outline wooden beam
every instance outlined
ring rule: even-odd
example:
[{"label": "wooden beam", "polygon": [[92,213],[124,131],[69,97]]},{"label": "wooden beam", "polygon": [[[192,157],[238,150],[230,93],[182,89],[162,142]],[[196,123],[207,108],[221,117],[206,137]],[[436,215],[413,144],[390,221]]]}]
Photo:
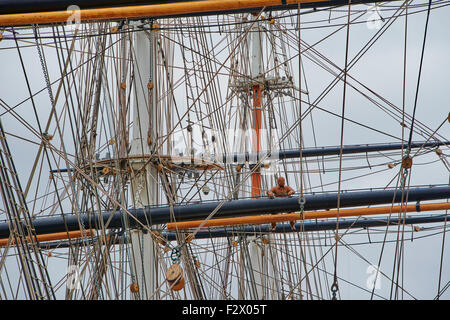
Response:
[{"label": "wooden beam", "polygon": [[215,12],[244,9],[261,8],[271,6],[279,6],[289,4],[314,3],[323,2],[323,0],[205,0],[203,1],[191,1],[161,4],[129,6],[91,9],[83,9],[78,12],[74,11],[58,11],[29,13],[7,14],[0,15],[0,26],[8,26],[59,23],[64,23],[75,17],[79,18],[80,22],[90,21],[111,20],[154,17],[159,17],[180,15],[194,13],[200,13]]},{"label": "wooden beam", "polygon": [[[445,202],[443,203],[432,203],[428,204],[388,206],[363,208],[342,209],[340,210],[316,211],[304,212],[302,218],[299,212],[283,214],[263,215],[213,219],[207,221],[202,227],[219,227],[250,224],[261,224],[292,221],[331,218],[339,217],[360,216],[396,213],[446,210],[450,209],[450,202]],[[203,220],[192,221],[169,223],[167,225],[167,230],[177,230],[195,228],[199,227],[203,222]]]},{"label": "wooden beam", "polygon": [[[80,230],[67,232],[61,232],[48,234],[36,235],[38,242],[43,242],[60,240],[71,239],[80,238],[84,236],[84,235],[89,236],[93,233],[91,229],[87,229],[84,233]],[[0,239],[0,247],[6,246],[8,242],[9,238],[4,238],[6,239]],[[15,242],[13,238],[11,241],[11,245],[15,245]],[[29,237],[27,237],[27,242],[31,242]]]}]

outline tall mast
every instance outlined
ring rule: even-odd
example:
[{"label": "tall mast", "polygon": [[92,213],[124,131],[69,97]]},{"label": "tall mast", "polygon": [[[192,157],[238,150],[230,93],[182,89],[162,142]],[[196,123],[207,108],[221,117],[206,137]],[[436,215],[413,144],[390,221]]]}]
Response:
[{"label": "tall mast", "polygon": [[[252,85],[253,103],[252,116],[254,136],[252,140],[253,146],[252,151],[256,153],[260,153],[261,144],[260,137],[262,116],[261,118],[262,106],[262,86],[260,81],[263,77],[262,66],[262,42],[259,21],[256,21],[251,34],[251,44],[252,48],[251,55],[251,75]],[[251,192],[252,198],[259,198],[261,195],[261,174],[259,168],[256,168],[251,176],[252,186],[252,190]]]},{"label": "tall mast", "polygon": [[[252,108],[252,151],[257,154],[261,152],[261,137],[260,137],[262,126],[262,85],[263,81],[262,48],[261,27],[259,21],[256,21],[251,31],[251,59],[250,63],[251,69],[251,85],[253,101]],[[266,287],[264,267],[266,266],[268,261],[264,252],[266,248],[260,244],[260,239],[254,236],[248,237],[249,245],[250,269],[252,273],[250,281],[252,282],[253,290],[250,290],[252,298],[256,300],[265,298],[263,288]],[[256,199],[261,197],[261,172],[257,165],[251,175],[251,198]]]},{"label": "tall mast", "polygon": [[[156,116],[156,95],[154,91],[156,57],[155,50],[155,30],[150,30],[148,35],[144,30],[135,32],[132,48],[134,57],[134,93],[133,116],[133,130],[130,154],[132,171],[131,180],[132,197],[135,208],[142,208],[158,203],[158,172],[156,166],[147,160],[152,151],[152,142],[156,140],[157,135]],[[130,260],[132,268],[133,284],[137,284],[139,299],[151,299],[157,287],[157,246],[149,232],[139,229],[130,230],[131,244]],[[138,24],[137,28],[142,27]]]}]

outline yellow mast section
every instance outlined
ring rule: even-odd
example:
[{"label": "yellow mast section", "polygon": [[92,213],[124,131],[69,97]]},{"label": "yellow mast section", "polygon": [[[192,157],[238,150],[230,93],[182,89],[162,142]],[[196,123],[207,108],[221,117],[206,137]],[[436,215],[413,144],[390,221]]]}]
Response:
[{"label": "yellow mast section", "polygon": [[258,8],[291,4],[311,3],[322,2],[325,0],[205,0],[201,1],[191,1],[172,3],[144,5],[91,9],[82,9],[78,11],[63,11],[39,12],[28,13],[6,14],[0,15],[0,26],[9,26],[56,23],[63,23],[69,20],[75,12],[79,15],[80,22],[93,21],[141,18],[152,17],[158,17],[178,15],[193,13],[217,12],[231,10]]}]

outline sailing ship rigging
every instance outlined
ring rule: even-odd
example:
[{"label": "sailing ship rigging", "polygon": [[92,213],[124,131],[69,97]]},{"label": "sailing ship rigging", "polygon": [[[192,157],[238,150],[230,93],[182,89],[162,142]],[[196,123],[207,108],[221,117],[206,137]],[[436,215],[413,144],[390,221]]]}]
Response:
[{"label": "sailing ship rigging", "polygon": [[[407,299],[440,299],[448,297],[448,239],[450,118],[442,80],[447,64],[440,50],[450,44],[435,25],[444,24],[450,1],[316,1],[312,0],[96,1],[4,1],[0,1],[0,53],[4,55],[0,107],[0,299],[161,300],[194,299],[198,300]],[[282,176],[296,194],[272,199],[266,195]],[[419,281],[417,265],[434,270]]]}]

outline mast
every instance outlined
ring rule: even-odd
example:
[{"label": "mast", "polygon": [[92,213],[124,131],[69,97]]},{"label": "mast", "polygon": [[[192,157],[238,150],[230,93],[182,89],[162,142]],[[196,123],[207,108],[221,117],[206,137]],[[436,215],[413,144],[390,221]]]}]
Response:
[{"label": "mast", "polygon": [[[252,141],[253,145],[252,150],[256,154],[260,153],[261,143],[260,136],[262,125],[261,123],[262,119],[261,115],[262,111],[262,86],[260,83],[263,77],[262,64],[262,43],[260,26],[260,22],[256,20],[251,35],[251,44],[252,48],[251,55],[251,76],[253,100],[252,117],[253,125],[253,137]],[[252,198],[259,198],[261,195],[261,174],[259,168],[257,167],[251,176],[252,189],[251,194]]]},{"label": "mast", "polygon": [[[130,154],[132,159],[130,164],[132,169],[131,186],[133,202],[136,208],[142,208],[158,203],[158,171],[154,164],[146,160],[146,156],[151,154],[152,141],[156,140],[157,135],[156,114],[156,95],[153,90],[155,80],[155,62],[156,58],[155,49],[155,30],[150,30],[148,35],[145,31],[136,31],[131,46],[134,57],[134,80],[133,131]],[[140,299],[152,299],[157,285],[157,267],[158,261],[156,245],[149,232],[139,229],[132,229],[130,233],[132,274],[135,278],[133,283],[138,285]],[[137,24],[134,28],[142,28],[142,24]]]},{"label": "mast", "polygon": [[[257,154],[260,152],[260,142],[262,102],[262,92],[261,87],[258,81],[263,76],[262,67],[262,43],[260,25],[260,21],[255,21],[254,25],[251,31],[251,59],[250,63],[251,67],[251,86],[253,98],[252,113],[252,151]],[[254,290],[249,290],[253,294],[252,298],[256,300],[263,299],[263,287],[264,281],[263,277],[264,273],[263,267],[265,260],[260,248],[259,239],[255,236],[251,236],[247,238],[249,242],[250,268],[252,274],[250,279],[253,284]],[[260,170],[257,166],[251,176],[251,196],[253,199],[260,198],[261,194],[261,175]]]}]

